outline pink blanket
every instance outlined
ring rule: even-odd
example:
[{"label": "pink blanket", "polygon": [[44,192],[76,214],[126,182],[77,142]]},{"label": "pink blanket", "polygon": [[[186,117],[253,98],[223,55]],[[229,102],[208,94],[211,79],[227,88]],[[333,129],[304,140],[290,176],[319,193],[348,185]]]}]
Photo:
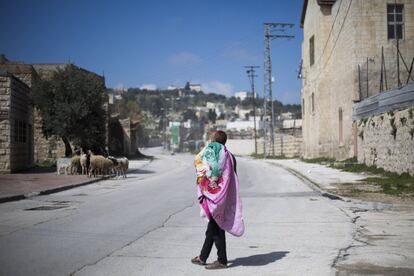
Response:
[{"label": "pink blanket", "polygon": [[[208,145],[197,155],[195,163],[197,172],[198,196],[202,213],[209,219],[213,218],[221,228],[235,236],[241,236],[244,232],[244,224],[242,214],[242,203],[239,194],[239,183],[238,178],[234,170],[233,158],[225,146],[217,145],[219,143],[214,143],[214,147],[215,151]],[[214,180],[219,186],[212,188],[209,184]],[[214,158],[210,158],[213,154]]]}]

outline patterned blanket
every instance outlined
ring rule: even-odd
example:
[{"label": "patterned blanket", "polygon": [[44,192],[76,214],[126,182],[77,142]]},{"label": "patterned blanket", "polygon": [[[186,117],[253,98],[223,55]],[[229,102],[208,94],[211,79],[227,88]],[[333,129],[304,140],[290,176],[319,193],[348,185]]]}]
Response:
[{"label": "patterned blanket", "polygon": [[237,176],[234,170],[233,160],[232,156],[226,147],[216,142],[212,142],[205,146],[203,150],[195,157],[195,164],[197,176],[198,197],[202,213],[208,219],[213,218],[222,229],[236,236],[241,236],[244,232],[244,224],[242,214],[242,205],[239,193],[239,184]]}]

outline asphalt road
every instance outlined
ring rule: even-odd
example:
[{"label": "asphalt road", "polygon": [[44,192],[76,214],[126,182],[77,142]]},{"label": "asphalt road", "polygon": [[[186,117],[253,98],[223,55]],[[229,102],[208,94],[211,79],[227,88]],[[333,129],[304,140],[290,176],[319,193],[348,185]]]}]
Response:
[{"label": "asphalt road", "polygon": [[[189,154],[168,155],[149,152],[157,155],[157,159],[143,167],[139,162],[131,162],[133,168],[125,180],[113,179],[59,193],[0,205],[0,275],[194,275],[213,274],[202,267],[191,264],[190,259],[198,254],[203,241],[206,224],[199,216],[199,208],[197,204],[193,159]],[[354,224],[336,202],[321,196],[285,170],[258,160],[238,158],[238,167],[246,227],[245,235],[239,238],[227,235],[229,268],[213,273],[231,275],[334,275],[336,262],[341,250],[351,243]],[[216,253],[214,247],[209,261],[215,261]]]}]

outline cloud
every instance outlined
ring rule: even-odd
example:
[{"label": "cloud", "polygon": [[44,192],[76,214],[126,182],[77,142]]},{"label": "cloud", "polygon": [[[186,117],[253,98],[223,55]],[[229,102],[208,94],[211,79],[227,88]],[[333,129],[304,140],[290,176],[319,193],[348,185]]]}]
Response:
[{"label": "cloud", "polygon": [[196,55],[188,52],[183,52],[172,55],[169,59],[169,63],[173,65],[178,67],[181,66],[190,66],[195,65],[201,63],[201,59]]},{"label": "cloud", "polygon": [[148,90],[157,90],[157,85],[153,84],[144,84],[139,88],[143,90],[145,89]]},{"label": "cloud", "polygon": [[232,85],[231,84],[215,80],[209,82],[201,84],[202,88],[203,91],[208,93],[210,92],[220,94],[222,94],[228,97],[233,96],[234,89]]}]

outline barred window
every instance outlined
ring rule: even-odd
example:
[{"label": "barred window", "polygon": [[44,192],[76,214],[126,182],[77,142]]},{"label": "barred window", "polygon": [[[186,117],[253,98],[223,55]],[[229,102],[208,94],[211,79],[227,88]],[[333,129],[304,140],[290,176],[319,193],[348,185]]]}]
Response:
[{"label": "barred window", "polygon": [[404,35],[404,18],[403,14],[404,10],[404,5],[402,4],[388,4],[387,7],[387,11],[388,33],[388,39],[403,39]]},{"label": "barred window", "polygon": [[21,121],[17,121],[17,119],[14,124],[14,142],[19,143],[26,143],[27,139],[27,124]]}]

